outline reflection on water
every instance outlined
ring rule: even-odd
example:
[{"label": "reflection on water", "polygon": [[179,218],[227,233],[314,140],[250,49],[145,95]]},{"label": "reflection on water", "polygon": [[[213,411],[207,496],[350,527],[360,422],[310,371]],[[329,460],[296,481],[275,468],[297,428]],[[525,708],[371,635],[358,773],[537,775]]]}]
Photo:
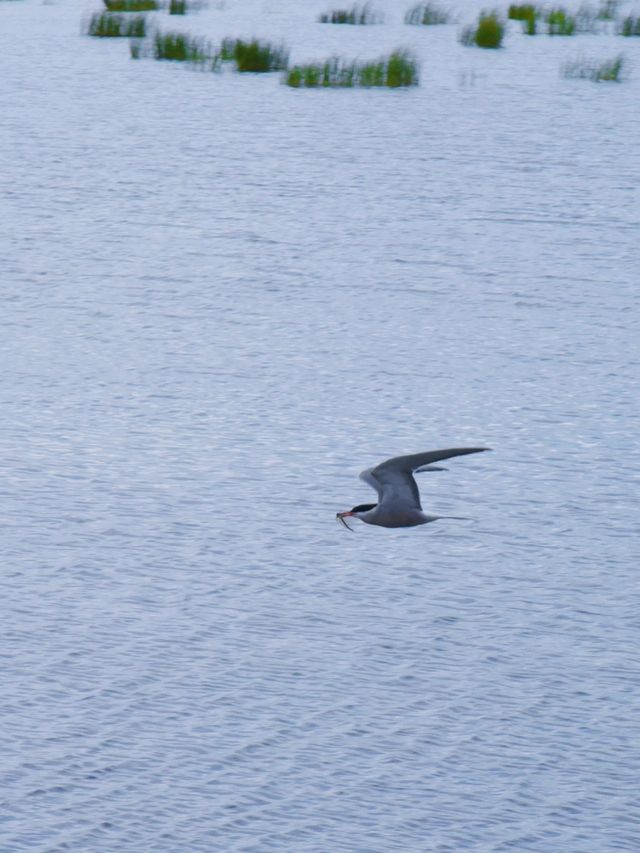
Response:
[{"label": "reflection on water", "polygon": [[[314,23],[321,10],[291,3],[212,6],[187,21],[196,35],[258,35],[287,42],[297,62],[339,52],[376,57],[404,43],[422,57],[422,86],[407,92],[293,92],[272,77],[197,74],[158,63],[130,62],[126,46],[81,38],[79,16],[97,9],[66,2],[3,4],[5,72],[2,195],[9,250],[3,257],[1,516],[5,554],[0,625],[4,657],[1,849],[104,851],[363,850],[593,851],[638,849],[636,731],[638,607],[631,480],[638,468],[636,335],[637,80],[613,88],[558,78],[567,44],[511,36],[497,56],[459,47],[455,27],[406,28],[390,3],[382,26],[339,28]],[[393,454],[482,443],[495,451],[420,482],[425,510],[473,518],[404,531],[357,526],[353,536],[335,526],[335,511],[372,498],[356,473]],[[609,56],[614,37],[602,36],[592,48]]]}]

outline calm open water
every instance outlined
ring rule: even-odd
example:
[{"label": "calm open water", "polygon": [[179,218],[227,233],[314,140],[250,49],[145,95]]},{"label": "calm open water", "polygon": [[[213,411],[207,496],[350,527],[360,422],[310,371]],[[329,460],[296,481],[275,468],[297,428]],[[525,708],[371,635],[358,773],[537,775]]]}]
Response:
[{"label": "calm open water", "polygon": [[[257,35],[289,42],[295,61],[340,54],[373,57],[403,44],[422,60],[422,87],[411,91],[294,92],[269,76],[213,75],[129,57],[127,43],[81,37],[81,23],[99,2],[0,3],[2,214],[0,389],[1,652],[0,851],[127,853],[477,851],[592,853],[640,849],[638,505],[638,228],[640,224],[640,44],[606,35],[526,39],[514,24],[500,53],[462,48],[456,39],[459,26],[425,29],[402,25],[406,5],[389,2],[384,26],[324,27],[314,22],[323,2],[228,0],[185,18],[156,17],[164,25],[210,36]],[[338,529],[334,513],[373,497],[356,473],[390,455],[463,444],[487,444],[495,452],[451,461],[448,474],[424,475],[421,485],[426,510],[472,517],[406,530]],[[607,59],[623,47],[631,76],[620,86],[564,80],[558,65],[580,53]],[[460,5],[460,22],[472,21],[480,2]]]}]

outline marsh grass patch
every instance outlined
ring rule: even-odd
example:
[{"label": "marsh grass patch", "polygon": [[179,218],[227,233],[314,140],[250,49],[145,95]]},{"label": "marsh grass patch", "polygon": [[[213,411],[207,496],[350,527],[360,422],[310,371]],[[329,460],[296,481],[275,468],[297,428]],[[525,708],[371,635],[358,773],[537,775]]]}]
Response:
[{"label": "marsh grass patch", "polygon": [[217,64],[218,54],[213,49],[210,42],[203,38],[179,32],[158,32],[153,35],[152,55],[156,60],[163,61],[182,62],[201,66],[210,65],[214,68]]},{"label": "marsh grass patch", "polygon": [[104,5],[109,12],[120,13],[139,13],[158,10],[161,5],[155,0],[104,0]]},{"label": "marsh grass patch", "polygon": [[627,37],[640,37],[640,17],[636,17],[630,15],[621,20],[617,28],[618,34]]},{"label": "marsh grass patch", "polygon": [[353,25],[369,25],[383,23],[383,16],[377,12],[368,3],[361,6],[356,5],[348,9],[335,9],[321,14],[318,20],[321,23]]},{"label": "marsh grass patch", "polygon": [[598,8],[585,3],[577,9],[573,17],[575,20],[575,33],[600,33],[607,32],[608,22],[614,19],[607,16],[611,15],[611,9],[604,4]]},{"label": "marsh grass patch", "polygon": [[511,4],[508,9],[508,18],[514,20],[522,22],[523,28],[523,32],[528,35],[535,35],[537,32],[537,26],[538,20],[543,16],[543,10],[533,4]]},{"label": "marsh grass patch", "polygon": [[357,85],[356,70],[358,65],[354,62],[349,63],[337,57],[333,57],[323,62],[294,65],[285,75],[284,82],[292,88],[349,88]]},{"label": "marsh grass patch", "polygon": [[405,24],[412,25],[422,25],[427,26],[442,25],[450,23],[452,19],[451,12],[436,4],[427,2],[418,4],[407,11],[404,20]]},{"label": "marsh grass patch", "polygon": [[564,8],[555,8],[548,11],[545,16],[545,22],[547,26],[547,34],[553,36],[571,36],[576,33],[577,25],[576,17],[572,15]]},{"label": "marsh grass patch", "polygon": [[130,52],[133,59],[151,57],[157,60],[186,63],[217,71],[221,69],[224,63],[233,63],[236,71],[260,73],[286,70],[288,66],[288,49],[282,45],[278,45],[256,39],[248,40],[225,38],[217,48],[207,39],[182,32],[172,31],[167,32],[155,31],[152,39],[144,42],[132,38],[130,45]]},{"label": "marsh grass patch", "polygon": [[284,70],[288,67],[289,50],[283,45],[278,45],[265,41],[256,39],[248,40],[227,38],[223,40],[220,49],[220,57],[222,61],[235,63],[237,71],[243,73],[263,73]]},{"label": "marsh grass patch", "polygon": [[508,17],[513,20],[521,21],[523,25],[523,31],[529,35],[535,35],[538,31],[538,23],[543,21],[547,35],[558,36],[569,36],[580,33],[597,33],[606,31],[606,23],[615,6],[610,3],[604,3],[599,7],[584,3],[574,12],[570,12],[563,7],[556,7],[546,8],[532,4],[511,4],[508,9]]},{"label": "marsh grass patch", "polygon": [[585,79],[594,82],[622,82],[625,62],[624,56],[620,54],[603,62],[591,59],[581,58],[570,61],[561,66],[561,76],[570,79]]},{"label": "marsh grass patch", "polygon": [[602,0],[599,8],[597,14],[598,19],[604,21],[613,21],[616,19],[618,10],[620,5],[620,0]]},{"label": "marsh grass patch", "polygon": [[419,85],[419,67],[414,57],[407,50],[396,50],[387,57],[369,62],[347,61],[336,56],[324,62],[297,65],[291,68],[285,76],[284,83],[295,88],[347,88],[360,87],[367,88],[378,87],[397,88]]},{"label": "marsh grass patch", "polygon": [[504,37],[505,27],[504,20],[498,12],[482,12],[479,16],[477,24],[469,26],[464,28],[460,35],[460,40],[463,45],[468,46],[476,46],[486,49],[496,49],[500,48]]},{"label": "marsh grass patch", "polygon": [[512,20],[525,21],[532,17],[539,15],[540,11],[534,4],[511,4],[508,8],[508,18]]},{"label": "marsh grass patch", "polygon": [[114,38],[125,37],[143,39],[146,35],[146,20],[143,14],[134,16],[107,12],[93,14],[88,24],[86,32],[89,36],[101,38]]},{"label": "marsh grass patch", "polygon": [[130,50],[130,55],[132,59],[139,59],[146,55],[147,52],[146,47],[146,42],[142,39],[131,39],[129,44]]}]

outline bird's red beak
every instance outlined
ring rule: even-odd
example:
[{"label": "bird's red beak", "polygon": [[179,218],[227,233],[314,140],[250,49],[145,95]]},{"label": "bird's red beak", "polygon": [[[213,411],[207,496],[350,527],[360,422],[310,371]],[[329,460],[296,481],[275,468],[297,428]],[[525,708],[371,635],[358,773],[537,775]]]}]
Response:
[{"label": "bird's red beak", "polygon": [[344,512],[338,512],[336,515],[336,520],[341,523],[345,527],[353,533],[352,527],[351,529],[345,520],[345,517],[349,517],[355,514],[351,511],[346,511]]}]

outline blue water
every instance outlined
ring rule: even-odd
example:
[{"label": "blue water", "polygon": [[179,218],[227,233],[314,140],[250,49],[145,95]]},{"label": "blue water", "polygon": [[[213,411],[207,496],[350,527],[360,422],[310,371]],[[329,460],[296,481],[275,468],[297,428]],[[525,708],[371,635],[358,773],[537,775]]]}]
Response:
[{"label": "blue water", "polygon": [[[631,76],[619,86],[561,79],[558,65],[580,52],[606,58],[621,48],[614,35],[525,39],[514,24],[499,54],[460,47],[455,26],[427,30],[402,25],[403,8],[388,2],[384,26],[334,29],[313,23],[324,3],[228,2],[169,24],[214,37],[257,34],[288,41],[297,60],[336,53],[371,56],[405,43],[422,59],[422,86],[409,92],[301,92],[281,86],[277,77],[216,76],[129,57],[126,43],[81,37],[81,20],[100,4],[17,2],[0,4],[2,211],[7,250],[2,253],[0,461],[2,691],[0,850],[158,853],[233,851],[516,851],[591,853],[640,849],[637,488],[639,463],[638,419],[639,44],[623,44]],[[420,482],[426,511],[471,517],[408,530],[339,529],[334,514],[374,496],[356,474],[391,455],[466,444],[491,446],[494,452],[450,461],[448,473],[422,475]],[[460,21],[472,20],[476,3],[461,8]]]}]

